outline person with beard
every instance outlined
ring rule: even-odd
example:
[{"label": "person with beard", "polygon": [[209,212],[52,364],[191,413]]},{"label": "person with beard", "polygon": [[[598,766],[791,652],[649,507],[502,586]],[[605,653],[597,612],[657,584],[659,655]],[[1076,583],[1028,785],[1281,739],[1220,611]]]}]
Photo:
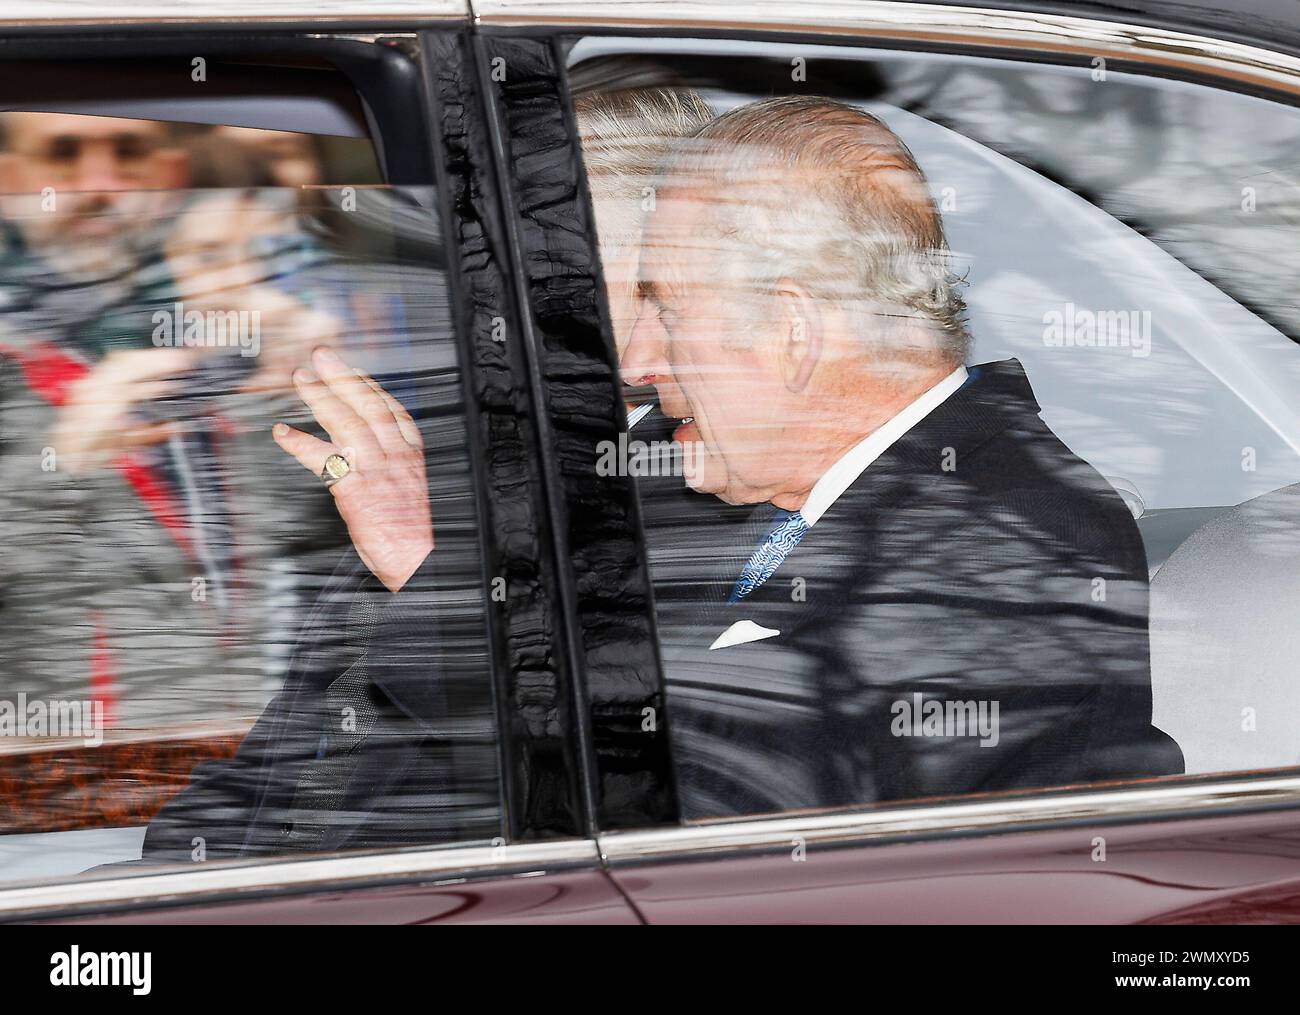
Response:
[{"label": "person with beard", "polygon": [[[4,658],[0,697],[99,702],[106,725],[137,729],[192,720],[240,721],[266,702],[267,667],[260,641],[274,640],[256,600],[265,564],[291,544],[291,533],[309,518],[328,526],[309,485],[288,474],[275,506],[254,480],[287,471],[261,434],[242,433],[203,415],[184,416],[171,396],[193,391],[206,350],[155,343],[158,311],[171,312],[180,293],[162,251],[190,177],[189,161],[161,122],[57,113],[12,112],[0,115],[0,495],[0,658]],[[262,514],[256,528],[239,522]]]}]

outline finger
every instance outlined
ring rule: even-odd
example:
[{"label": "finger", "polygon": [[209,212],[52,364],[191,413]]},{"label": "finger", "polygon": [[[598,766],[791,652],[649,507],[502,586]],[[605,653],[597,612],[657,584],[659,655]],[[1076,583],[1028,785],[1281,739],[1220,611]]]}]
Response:
[{"label": "finger", "polygon": [[336,446],[355,449],[368,456],[382,457],[382,448],[369,423],[357,414],[328,387],[307,370],[294,371],[293,378],[297,391]]},{"label": "finger", "polygon": [[393,414],[388,405],[360,376],[333,351],[327,348],[318,348],[313,352],[312,361],[322,379],[329,387],[331,391],[367,422],[381,446],[391,449],[396,449],[405,442]]},{"label": "finger", "polygon": [[272,429],[272,436],[279,447],[289,454],[314,475],[319,477],[329,456],[340,452],[335,446],[311,435],[282,423],[277,423]]},{"label": "finger", "polygon": [[400,432],[404,440],[413,447],[423,449],[423,443],[422,436],[416,423],[401,403],[366,373],[358,369],[354,371],[376,392],[384,399],[387,406],[394,417]]}]

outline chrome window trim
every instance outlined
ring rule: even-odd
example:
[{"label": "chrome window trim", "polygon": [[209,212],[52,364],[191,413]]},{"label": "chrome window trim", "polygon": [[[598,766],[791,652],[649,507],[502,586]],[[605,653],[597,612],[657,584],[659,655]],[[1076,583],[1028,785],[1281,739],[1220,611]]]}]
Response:
[{"label": "chrome window trim", "polygon": [[594,840],[568,839],[510,845],[484,845],[305,859],[279,859],[168,872],[0,889],[0,920],[31,919],[80,912],[99,912],[196,902],[223,903],[245,901],[293,890],[333,891],[382,884],[421,882],[452,882],[491,876],[530,876],[554,870],[598,866],[600,857]]},{"label": "chrome window trim", "polygon": [[469,0],[120,0],[111,4],[100,0],[5,0],[0,16],[0,29],[14,27],[120,26],[130,24],[172,25],[284,21],[343,22],[378,21],[400,23],[470,19]]},{"label": "chrome window trim", "polygon": [[1135,823],[1177,818],[1191,819],[1300,807],[1300,774],[1009,797],[1000,799],[885,807],[878,810],[786,815],[691,825],[679,828],[603,833],[595,839],[572,839],[498,846],[488,845],[245,863],[56,884],[0,888],[0,921],[201,903],[220,904],[253,900],[293,891],[333,891],[398,883],[446,883],[493,876],[520,876],[608,864],[704,860],[729,855],[787,849],[794,840],[808,847],[844,847],[1025,831],[1065,825]]},{"label": "chrome window trim", "polygon": [[816,34],[936,43],[981,45],[1038,52],[1118,59],[1212,75],[1300,94],[1300,59],[1258,47],[1190,33],[1064,15],[871,0],[680,0],[670,3],[641,0],[470,0],[475,20],[482,25],[593,28],[725,29]]},{"label": "chrome window trim", "polygon": [[1175,818],[1195,819],[1233,813],[1300,807],[1300,774],[1202,781],[1193,784],[1155,785],[969,801],[814,814],[788,814],[772,817],[697,824],[680,828],[606,833],[597,836],[602,859],[608,863],[703,859],[725,854],[786,849],[796,840],[807,846],[848,846],[1024,831],[1071,824],[1136,823]]}]

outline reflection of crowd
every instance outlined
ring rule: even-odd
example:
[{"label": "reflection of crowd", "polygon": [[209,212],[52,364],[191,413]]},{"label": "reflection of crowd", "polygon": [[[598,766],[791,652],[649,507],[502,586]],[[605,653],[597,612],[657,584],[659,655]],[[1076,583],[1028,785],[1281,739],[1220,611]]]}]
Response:
[{"label": "reflection of crowd", "polygon": [[[336,344],[342,331],[326,285],[307,290],[301,280],[330,259],[309,220],[322,207],[309,187],[328,178],[322,142],[303,135],[228,127],[176,127],[148,121],[46,113],[7,113],[0,117],[0,578],[0,697],[103,700],[112,726],[127,728],[254,715],[273,688],[296,627],[294,603],[311,598],[302,573],[330,566],[342,530],[317,485],[269,441],[269,426],[294,404],[290,373],[316,346]],[[160,321],[176,340],[160,342]]]}]

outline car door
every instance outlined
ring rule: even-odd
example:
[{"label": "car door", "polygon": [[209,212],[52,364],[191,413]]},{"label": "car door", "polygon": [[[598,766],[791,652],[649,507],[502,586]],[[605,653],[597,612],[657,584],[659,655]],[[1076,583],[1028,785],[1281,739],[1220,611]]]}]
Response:
[{"label": "car door", "polygon": [[[1289,691],[1287,675],[1254,658],[1225,656],[1226,633],[1208,646],[1225,702],[1208,703],[1203,677],[1186,670],[1191,635],[1159,580],[1152,587],[1154,721],[1180,743],[1190,776],[925,800],[862,801],[868,806],[833,810],[793,806],[783,812],[685,820],[645,803],[670,797],[670,771],[683,734],[673,730],[674,675],[666,659],[663,691],[625,681],[654,662],[610,667],[612,638],[643,598],[644,563],[609,590],[593,561],[610,562],[610,515],[635,516],[624,500],[626,468],[602,487],[592,481],[601,440],[618,449],[624,414],[594,379],[614,378],[608,304],[592,288],[597,220],[581,198],[582,114],[572,120],[575,98],[618,88],[696,89],[718,112],[772,95],[823,94],[847,103],[867,102],[916,152],[972,281],[976,341],[1029,363],[1047,420],[1101,472],[1136,517],[1151,572],[1176,571],[1200,553],[1197,530],[1208,521],[1237,524],[1232,507],[1296,483],[1295,426],[1284,403],[1296,380],[1296,329],[1282,312],[1273,254],[1260,258],[1258,275],[1240,269],[1248,248],[1282,251],[1290,205],[1279,191],[1263,219],[1237,219],[1250,200],[1235,170],[1194,174],[1191,161],[1156,155],[1201,137],[1204,124],[1180,111],[1183,81],[1195,82],[1193,105],[1221,101],[1259,146],[1240,157],[1263,175],[1286,164],[1295,113],[1296,65],[1288,54],[1184,32],[1035,14],[1031,25],[1014,12],[871,3],[741,13],[727,4],[580,12],[561,4],[476,3],[486,68],[493,68],[504,134],[497,142],[515,209],[526,294],[537,308],[542,379],[560,465],[554,518],[568,538],[590,701],[593,811],[609,872],[649,922],[1193,922],[1235,919],[1293,921],[1297,867],[1295,727],[1280,699],[1266,707],[1276,739],[1257,738],[1255,702]],[[1053,340],[1050,314],[1076,295],[1076,310],[1150,312],[1163,332],[1064,348]],[[1089,162],[1079,134],[1126,109],[1139,121],[1126,146]],[[1214,185],[1233,188],[1209,221],[1176,220],[1179,202]],[[1152,394],[1206,422],[1174,426],[1151,411]],[[1145,172],[1167,180],[1160,199],[1132,202]],[[1223,593],[1204,596],[1232,626],[1250,623]],[[1291,584],[1260,589],[1267,602],[1294,603]],[[651,596],[658,596],[654,531],[647,531]],[[1266,444],[1268,468],[1241,465]],[[1287,637],[1276,622],[1268,628],[1275,650]],[[629,807],[629,786],[642,792],[641,808]],[[653,208],[654,178],[638,194]],[[1294,516],[1267,515],[1289,533]]]},{"label": "car door", "polygon": [[[244,537],[240,552],[189,559],[190,537],[200,532],[218,549],[213,510],[160,515],[157,501],[178,482],[173,469],[129,473],[119,511],[139,514],[118,550],[76,565],[100,585],[95,617],[109,616],[125,598],[125,559],[143,596],[171,606],[134,628],[181,639],[188,623],[167,619],[186,610],[220,610],[227,648],[254,660],[241,671],[180,663],[160,673],[156,645],[109,639],[111,667],[92,671],[84,688],[45,687],[13,665],[4,686],[12,737],[5,737],[1,907],[6,919],[169,922],[637,922],[632,908],[600,869],[587,785],[573,588],[551,529],[551,472],[529,307],[494,155],[501,136],[484,91],[491,78],[468,26],[466,6],[451,4],[399,23],[357,4],[347,15],[367,21],[364,34],[336,31],[329,17],[303,7],[250,26],[211,8],[162,26],[155,11],[115,8],[112,37],[90,16],[49,21],[9,9],[3,18],[7,164],[17,174],[45,159],[65,174],[44,200],[73,202],[79,181],[130,237],[106,270],[131,277],[160,263],[134,255],[160,229],[168,277],[154,303],[134,294],[124,303],[185,321],[184,300],[205,311],[214,289],[255,317],[263,351],[326,319],[318,339],[374,374],[421,424],[444,578],[434,606],[442,641],[417,667],[417,682],[436,681],[448,697],[424,748],[452,778],[416,806],[444,814],[447,832],[411,840],[402,780],[385,791],[390,842],[337,838],[336,797],[313,797],[315,846],[240,857],[185,832],[186,857],[140,865],[141,842],[161,807],[194,790],[199,772],[236,773],[240,746],[286,700],[290,720],[301,697],[284,697],[305,647],[292,634],[348,548],[317,478],[288,469],[266,437],[264,409],[305,427],[278,374],[242,415],[210,390],[193,413],[189,432],[246,435],[252,451],[213,470],[230,495],[224,516]],[[6,303],[6,356],[22,368],[24,349],[51,347],[59,317],[21,317]],[[21,232],[37,213],[42,189],[16,175],[5,217]],[[86,705],[86,729],[28,722],[60,694]],[[127,169],[154,156],[176,173],[146,204]],[[374,695],[339,707],[340,733],[372,736]],[[74,642],[11,581],[4,606],[31,605],[30,622],[60,646]],[[23,254],[54,274],[44,233],[25,232]],[[114,335],[147,351],[169,344],[132,324]],[[160,578],[169,532],[183,585]],[[15,534],[37,518],[11,502],[4,518]],[[75,525],[93,543],[109,523],[95,516]],[[19,391],[34,402],[42,372],[30,368]],[[311,350],[281,347],[286,371]],[[124,477],[104,469],[91,476],[107,490]],[[69,651],[57,672],[81,680]],[[98,355],[78,349],[78,361],[93,372]],[[644,805],[639,786],[628,788],[628,808]],[[258,608],[236,614],[236,592]],[[254,265],[258,276],[214,275]],[[85,159],[102,160],[90,187]],[[285,844],[305,829],[284,823]],[[137,152],[135,135],[158,140]]]}]

